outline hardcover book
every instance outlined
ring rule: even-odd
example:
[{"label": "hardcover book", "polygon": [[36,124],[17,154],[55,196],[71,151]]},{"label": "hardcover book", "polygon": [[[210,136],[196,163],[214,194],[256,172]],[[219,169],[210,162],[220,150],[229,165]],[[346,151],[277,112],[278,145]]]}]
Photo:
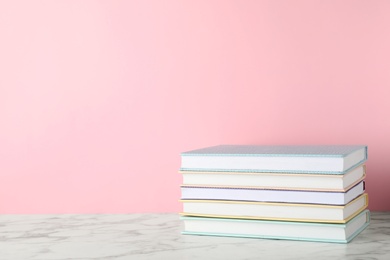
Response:
[{"label": "hardcover book", "polygon": [[336,223],[344,223],[348,221],[367,207],[368,203],[368,198],[367,194],[363,194],[358,197],[347,204],[342,206],[311,204],[303,204],[260,202],[236,201],[208,200],[180,200],[183,204],[183,213],[180,215],[222,218],[258,219],[278,220],[283,221],[315,222]]},{"label": "hardcover book", "polygon": [[364,193],[364,180],[344,192],[315,191],[299,190],[280,190],[270,189],[248,188],[236,188],[214,187],[181,186],[182,200],[220,200],[243,201],[272,202],[298,203],[317,204],[340,205],[344,205],[348,203],[359,196]]},{"label": "hardcover book", "polygon": [[365,166],[361,165],[341,175],[339,174],[318,174],[278,173],[242,172],[211,172],[189,171],[181,171],[183,178],[183,185],[187,186],[210,187],[222,187],[251,188],[274,189],[301,190],[310,190],[333,191],[344,192],[363,180],[365,177]]},{"label": "hardcover book", "polygon": [[314,223],[279,221],[256,220],[236,219],[215,218],[193,217],[181,217],[184,222],[184,229],[183,234],[200,235],[257,238],[278,239],[297,240],[323,242],[344,243],[348,243],[368,226],[370,219],[370,214],[368,210],[365,210],[349,221],[344,224]]},{"label": "hardcover book", "polygon": [[331,145],[309,146],[264,146],[242,145],[221,145],[185,152],[181,154],[182,161],[181,166],[181,171],[197,171],[212,172],[216,171],[225,172],[272,172],[295,173],[312,173],[335,174],[344,174],[350,170],[365,162],[367,158],[367,146],[363,145]]}]

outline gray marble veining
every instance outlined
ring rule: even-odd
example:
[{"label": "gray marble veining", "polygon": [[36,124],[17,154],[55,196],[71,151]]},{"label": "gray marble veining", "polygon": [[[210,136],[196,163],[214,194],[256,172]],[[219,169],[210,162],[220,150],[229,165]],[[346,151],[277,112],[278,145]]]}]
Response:
[{"label": "gray marble veining", "polygon": [[182,224],[177,214],[86,215],[0,215],[0,259],[13,260],[83,260],[92,259],[96,260],[107,259],[125,260],[130,259],[263,259],[297,259],[310,260],[329,259],[390,260],[390,213],[373,212],[370,226],[349,244],[334,244],[309,242],[235,238],[181,235]]}]

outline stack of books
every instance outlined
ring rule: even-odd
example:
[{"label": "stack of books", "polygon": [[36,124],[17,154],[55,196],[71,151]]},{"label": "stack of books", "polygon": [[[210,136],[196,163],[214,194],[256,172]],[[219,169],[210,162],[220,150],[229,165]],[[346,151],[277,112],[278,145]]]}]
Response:
[{"label": "stack of books", "polygon": [[180,172],[184,178],[181,188],[183,210],[181,218],[184,222],[184,234],[242,237],[299,240],[344,243],[348,243],[369,224],[368,197],[365,191],[365,183],[366,169],[364,164],[367,159],[367,146],[357,145],[329,146],[263,146],[222,145],[181,153],[182,162]]}]

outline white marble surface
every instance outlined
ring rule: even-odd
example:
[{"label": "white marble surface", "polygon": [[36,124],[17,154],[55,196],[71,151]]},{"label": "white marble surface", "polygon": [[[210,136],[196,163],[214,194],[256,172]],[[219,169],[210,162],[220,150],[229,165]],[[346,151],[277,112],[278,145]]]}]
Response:
[{"label": "white marble surface", "polygon": [[69,259],[86,260],[117,259],[115,260],[135,259],[139,260],[146,259],[237,259],[327,259],[353,259],[370,260],[377,259],[390,260],[390,213],[377,213],[373,212],[370,226],[349,244],[335,244],[255,239],[180,235],[183,226],[177,214],[140,214],[118,215],[0,215],[0,259],[13,260],[62,260]]}]

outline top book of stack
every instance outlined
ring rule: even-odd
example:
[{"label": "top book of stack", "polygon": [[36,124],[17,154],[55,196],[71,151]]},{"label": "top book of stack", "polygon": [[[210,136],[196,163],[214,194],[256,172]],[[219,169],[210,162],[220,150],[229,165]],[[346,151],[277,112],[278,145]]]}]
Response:
[{"label": "top book of stack", "polygon": [[245,145],[221,145],[185,152],[181,154],[182,160],[181,171],[220,172],[261,172],[302,173],[331,174],[342,175],[364,163],[367,159],[367,146],[363,145],[330,145],[308,146],[267,146]]}]

